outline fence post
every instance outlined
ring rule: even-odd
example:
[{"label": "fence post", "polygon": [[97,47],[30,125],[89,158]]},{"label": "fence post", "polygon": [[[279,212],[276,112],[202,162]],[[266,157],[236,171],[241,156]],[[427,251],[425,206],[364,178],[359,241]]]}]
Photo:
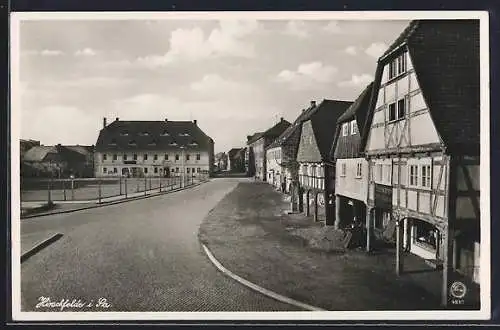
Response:
[{"label": "fence post", "polygon": [[75,198],[74,193],[74,180],[75,179],[71,178],[71,188],[72,200],[76,199]]},{"label": "fence post", "polygon": [[140,190],[139,186],[139,182],[138,177],[136,181],[137,183],[137,192],[141,191]]},{"label": "fence post", "polygon": [[147,193],[147,178],[145,175],[144,180],[144,194],[146,197]]},{"label": "fence post", "polygon": [[159,178],[159,191],[161,194],[161,175]]},{"label": "fence post", "polygon": [[101,184],[101,180],[99,177],[98,182],[98,190],[99,202],[100,204],[102,199]]},{"label": "fence post", "polygon": [[66,180],[64,179],[62,179],[63,191],[64,201],[68,200],[67,199],[66,194],[66,189],[65,184]]},{"label": "fence post", "polygon": [[125,182],[124,181],[125,187],[125,198],[127,198],[128,194],[127,182],[127,178],[124,178]]},{"label": "fence post", "polygon": [[122,177],[120,174],[119,183],[120,187],[119,188],[119,194],[121,197],[122,193]]},{"label": "fence post", "polygon": [[48,199],[48,204],[51,204],[52,203],[51,196],[51,186],[52,176],[48,181],[47,185]]}]

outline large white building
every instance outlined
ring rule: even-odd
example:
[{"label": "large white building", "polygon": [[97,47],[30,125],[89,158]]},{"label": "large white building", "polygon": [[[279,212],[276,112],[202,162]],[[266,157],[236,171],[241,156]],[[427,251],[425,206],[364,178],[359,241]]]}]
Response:
[{"label": "large white building", "polygon": [[95,177],[120,176],[136,177],[149,176],[163,177],[180,176],[184,173],[189,176],[197,176],[203,174],[212,174],[214,159],[214,141],[199,128],[196,121],[121,121],[117,119],[108,125],[104,117],[103,128],[100,132],[96,145],[95,160]]}]

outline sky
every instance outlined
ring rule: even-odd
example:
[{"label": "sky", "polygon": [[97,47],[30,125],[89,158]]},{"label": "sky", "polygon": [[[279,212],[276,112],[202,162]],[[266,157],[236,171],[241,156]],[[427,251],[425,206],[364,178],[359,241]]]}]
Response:
[{"label": "sky", "polygon": [[291,20],[190,20],[30,20],[20,22],[19,57],[21,128],[21,138],[40,140],[44,145],[63,144],[91,145],[96,143],[105,116],[110,123],[116,118],[127,120],[197,120],[200,128],[214,139],[216,152],[244,146],[247,135],[270,128],[282,117],[291,122],[314,100],[319,102],[323,99],[354,100],[374,76],[377,59],[410,22],[402,20],[386,21]]}]

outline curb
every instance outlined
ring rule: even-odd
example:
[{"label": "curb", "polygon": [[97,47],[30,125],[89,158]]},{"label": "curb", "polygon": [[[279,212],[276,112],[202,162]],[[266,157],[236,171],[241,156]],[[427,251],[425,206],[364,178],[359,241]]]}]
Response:
[{"label": "curb", "polygon": [[272,298],[278,301],[298,307],[306,310],[313,311],[326,311],[323,309],[315,306],[309,305],[287,297],[261,287],[235,274],[226,268],[218,261],[207,247],[206,245],[200,242],[206,254],[215,267],[225,275],[229,277],[243,285],[268,297]]},{"label": "curb", "polygon": [[21,256],[21,263],[22,263],[41,250],[46,247],[58,240],[64,235],[60,233],[56,233],[50,237],[38,243],[32,248],[23,254]]},{"label": "curb", "polygon": [[52,212],[41,214],[36,214],[21,216],[20,219],[26,219],[35,218],[53,215],[60,214],[70,213],[84,210],[102,207],[114,205],[132,201],[144,199],[152,197],[159,196],[171,193],[189,189],[196,187],[205,183],[209,181],[209,180],[187,187],[170,190],[153,194],[132,197],[110,202],[104,202],[100,204],[95,205],[87,206],[80,208],[73,209],[56,212]]}]

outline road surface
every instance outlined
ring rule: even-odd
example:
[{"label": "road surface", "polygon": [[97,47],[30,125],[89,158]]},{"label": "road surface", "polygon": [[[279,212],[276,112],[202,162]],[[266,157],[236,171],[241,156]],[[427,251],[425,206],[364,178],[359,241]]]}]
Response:
[{"label": "road surface", "polygon": [[[22,237],[58,232],[65,235],[59,240],[24,262],[21,266],[21,289],[22,311],[60,311],[56,308],[36,308],[42,296],[54,302],[62,299],[79,300],[94,307],[66,308],[65,311],[283,311],[292,311],[298,308],[274,300],[251,290],[222,274],[212,265],[204,253],[197,237],[199,225],[208,212],[243,179],[216,179],[203,185],[183,191],[161,196],[72,213],[21,220]],[[99,307],[95,307],[99,298],[105,298],[107,302]]]}]

